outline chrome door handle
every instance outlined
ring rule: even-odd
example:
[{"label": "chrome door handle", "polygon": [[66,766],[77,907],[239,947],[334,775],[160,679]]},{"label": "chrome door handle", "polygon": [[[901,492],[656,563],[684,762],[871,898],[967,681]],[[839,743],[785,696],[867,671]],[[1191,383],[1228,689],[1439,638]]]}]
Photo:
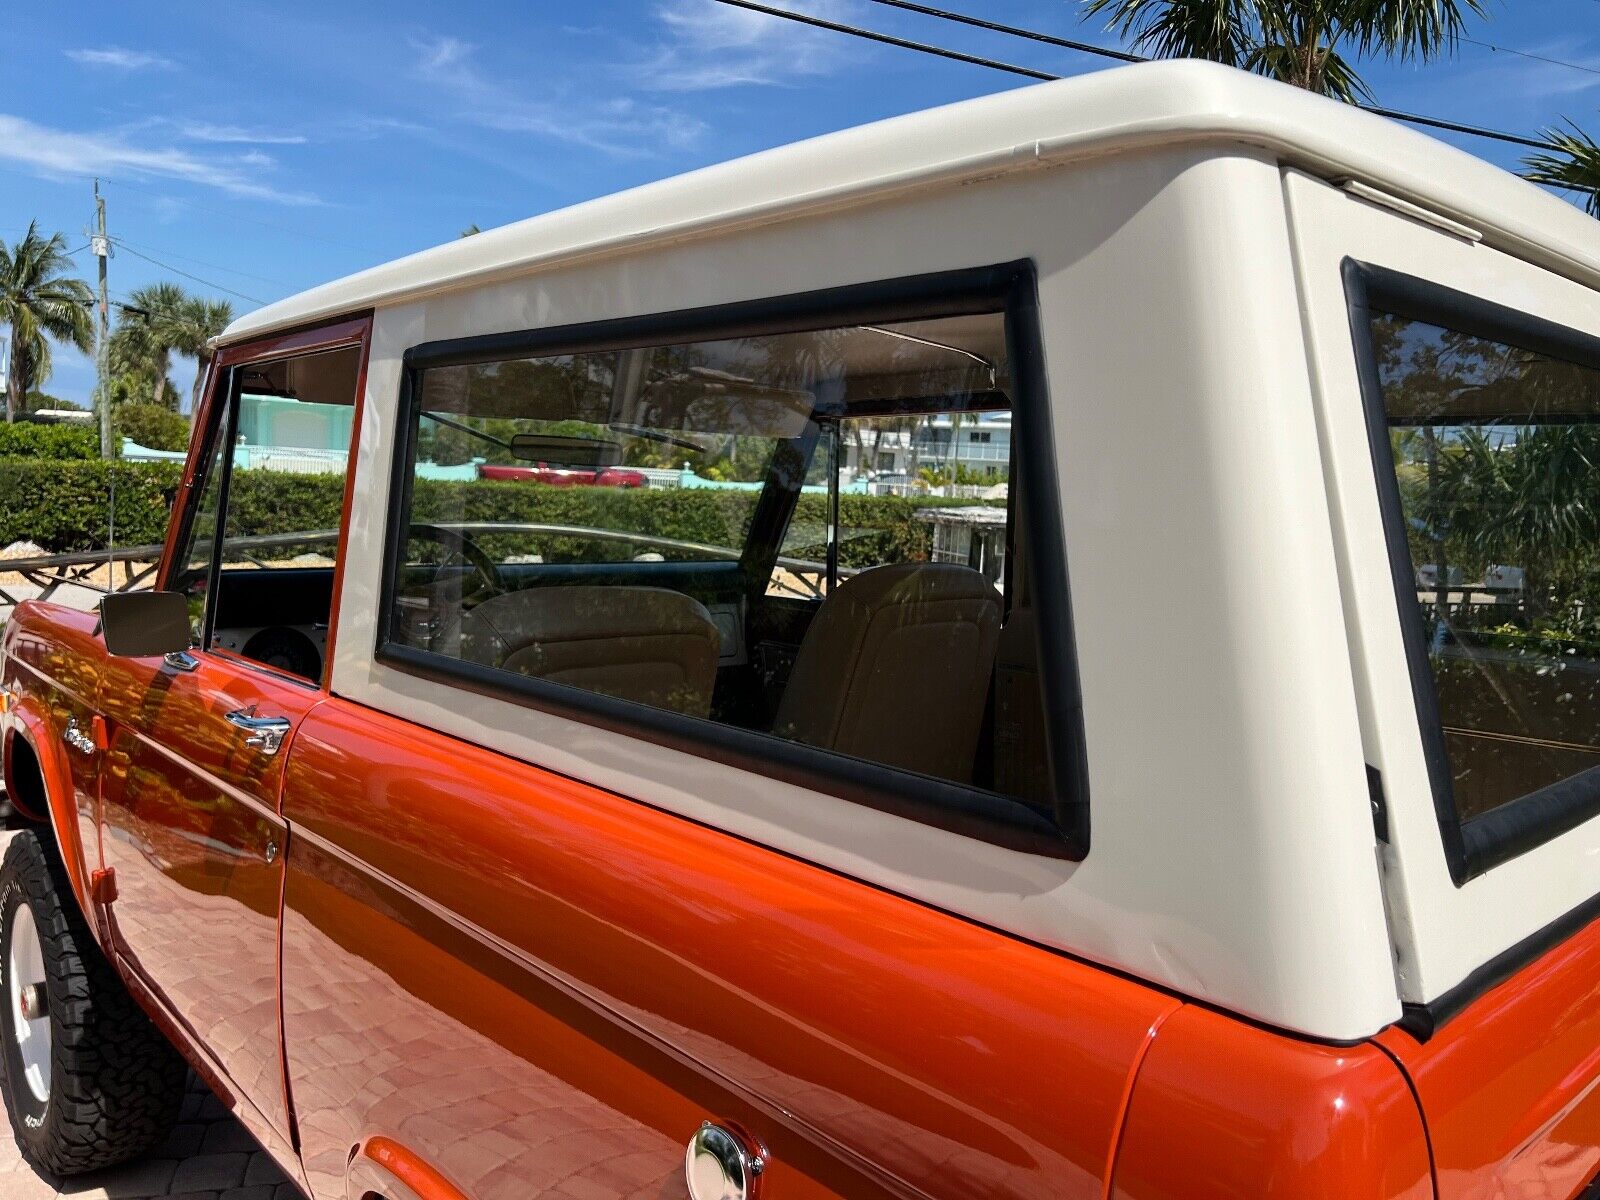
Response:
[{"label": "chrome door handle", "polygon": [[244,744],[260,749],[264,755],[272,756],[278,752],[292,725],[289,719],[282,717],[257,717],[253,708],[230,711],[225,718],[229,723],[249,734]]}]

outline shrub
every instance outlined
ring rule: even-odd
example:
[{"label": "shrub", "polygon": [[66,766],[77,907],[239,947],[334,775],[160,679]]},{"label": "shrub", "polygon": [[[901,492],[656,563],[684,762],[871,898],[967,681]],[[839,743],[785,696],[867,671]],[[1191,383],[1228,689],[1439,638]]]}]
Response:
[{"label": "shrub", "polygon": [[92,424],[19,422],[8,424],[0,423],[0,459],[99,460],[100,452],[98,428]]},{"label": "shrub", "polygon": [[146,448],[161,451],[184,451],[188,445],[190,426],[186,418],[160,405],[148,402],[127,402],[115,407],[113,414],[114,426],[119,437],[125,437]]},{"label": "shrub", "polygon": [[[758,494],[749,491],[667,490],[548,486],[521,482],[456,482],[420,480],[415,485],[413,519],[420,521],[514,522],[598,527],[741,549]],[[55,553],[105,548],[110,472],[116,475],[116,540],[119,545],[156,544],[164,539],[169,516],[164,492],[180,483],[181,469],[176,463],[0,462],[0,545],[27,538]],[[230,532],[240,536],[338,528],[344,489],[344,477],[251,470],[234,474],[230,490]],[[841,522],[851,533],[841,542],[840,559],[844,566],[866,566],[884,562],[927,559],[931,545],[931,525],[916,518],[917,509],[964,503],[946,499],[846,496],[841,497]],[[826,523],[827,497],[803,495],[794,523],[820,527]],[[568,557],[581,545],[577,539],[549,538],[552,559]],[[619,542],[616,556],[629,558],[635,550]],[[594,553],[593,542],[581,541],[584,556]],[[517,549],[527,549],[527,539],[519,536]]]},{"label": "shrub", "polygon": [[177,464],[106,463],[100,460],[59,462],[0,460],[0,546],[29,539],[53,554],[106,548],[111,477],[115,473],[116,513],[115,541],[122,546],[160,543],[164,539],[168,522],[168,506],[164,492],[180,483],[181,471]]}]

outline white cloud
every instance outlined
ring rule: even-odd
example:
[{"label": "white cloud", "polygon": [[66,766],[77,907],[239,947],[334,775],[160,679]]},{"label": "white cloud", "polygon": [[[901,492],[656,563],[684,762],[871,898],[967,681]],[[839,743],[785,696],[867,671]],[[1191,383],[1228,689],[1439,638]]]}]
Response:
[{"label": "white cloud", "polygon": [[597,103],[593,90],[585,87],[572,96],[557,80],[547,84],[547,96],[531,97],[483,72],[477,63],[477,47],[453,37],[444,36],[412,43],[419,56],[414,72],[420,80],[452,96],[458,105],[458,118],[487,129],[532,135],[580,145],[620,157],[648,155],[662,146],[682,148],[695,142],[707,128],[704,122],[693,116],[663,106],[644,104],[621,95]]},{"label": "white cloud", "polygon": [[232,143],[262,145],[305,145],[308,140],[304,135],[253,130],[231,125],[220,125],[197,122],[182,122],[178,127],[183,137],[195,141],[224,144]]},{"label": "white cloud", "polygon": [[0,113],[0,159],[21,164],[47,176],[85,176],[98,174],[167,179],[212,188],[236,197],[293,205],[313,205],[321,202],[309,193],[283,191],[264,182],[251,170],[258,171],[266,164],[249,156],[205,157],[181,148],[132,144],[120,133],[81,132],[45,127],[22,117]]},{"label": "white cloud", "polygon": [[[719,4],[712,0],[669,0],[657,8],[656,16],[665,29],[666,39],[634,71],[639,86],[664,91],[700,91],[740,85],[773,85],[789,83],[798,78],[827,74],[855,60],[855,54],[838,34],[752,11]],[[791,0],[787,8],[831,20],[848,21],[856,16],[854,0]]]},{"label": "white cloud", "polygon": [[176,64],[170,59],[157,54],[118,47],[68,49],[64,52],[69,59],[83,66],[108,68],[130,71],[154,69],[171,70],[176,68]]}]

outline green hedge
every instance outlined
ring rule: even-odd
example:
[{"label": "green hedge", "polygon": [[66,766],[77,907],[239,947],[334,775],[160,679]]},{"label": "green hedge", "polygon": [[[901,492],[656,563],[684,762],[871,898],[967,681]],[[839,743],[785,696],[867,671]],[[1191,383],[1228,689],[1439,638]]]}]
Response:
[{"label": "green hedge", "polygon": [[102,461],[57,462],[0,460],[0,547],[21,540],[33,541],[52,554],[106,548],[110,473],[115,472],[116,506],[116,542],[121,545],[155,544],[164,539],[168,521],[168,507],[164,492],[179,483],[181,473],[177,464],[106,463]]},{"label": "green hedge", "polygon": [[92,424],[42,423],[19,422],[10,424],[0,423],[0,459],[61,460],[97,460],[100,456],[98,427]]},{"label": "green hedge", "polygon": [[160,405],[149,402],[125,402],[116,406],[113,413],[114,428],[119,438],[126,438],[147,449],[170,452],[180,452],[187,449],[190,426],[187,418]]},{"label": "green hedge", "polygon": [[[519,522],[597,527],[738,548],[742,546],[757,494],[743,491],[557,487],[517,482],[454,482],[422,480],[415,485],[414,516],[419,521]],[[26,538],[57,554],[105,547],[109,472],[116,471],[116,539],[120,545],[155,544],[164,539],[169,516],[164,492],[179,484],[178,464],[0,461],[0,546]],[[334,528],[338,524],[344,477],[254,470],[237,472],[232,480],[230,533],[245,535]],[[914,518],[918,508],[964,503],[946,499],[846,496],[841,497],[841,519],[849,534],[841,545],[841,563],[851,566],[928,558],[932,526]],[[826,496],[803,495],[794,526],[821,529],[826,523]],[[552,560],[567,558],[579,549],[573,539],[550,539],[538,549]],[[803,557],[821,554],[792,536],[786,552]],[[618,544],[617,557],[630,557],[634,549]],[[529,539],[519,537],[516,549],[526,552]],[[593,554],[593,543],[584,543],[584,553]]]}]

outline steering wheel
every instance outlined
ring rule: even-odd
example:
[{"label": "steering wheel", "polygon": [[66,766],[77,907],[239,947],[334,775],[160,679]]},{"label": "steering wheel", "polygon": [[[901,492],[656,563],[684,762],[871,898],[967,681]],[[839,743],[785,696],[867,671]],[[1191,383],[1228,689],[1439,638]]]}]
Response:
[{"label": "steering wheel", "polygon": [[469,566],[476,577],[476,583],[470,587],[463,585],[460,600],[462,609],[468,609],[505,592],[497,564],[480,546],[464,533],[448,527],[428,523],[414,522],[409,527],[410,537],[426,537],[438,542],[446,549],[435,569],[430,586],[434,587],[448,580],[459,567]]}]

